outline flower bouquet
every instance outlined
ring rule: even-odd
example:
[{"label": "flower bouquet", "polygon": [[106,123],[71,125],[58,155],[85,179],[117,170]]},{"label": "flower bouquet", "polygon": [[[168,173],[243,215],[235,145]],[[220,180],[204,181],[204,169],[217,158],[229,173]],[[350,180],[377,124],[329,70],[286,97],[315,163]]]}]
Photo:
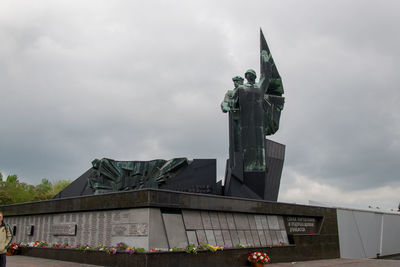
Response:
[{"label": "flower bouquet", "polygon": [[257,267],[261,267],[265,264],[267,264],[270,262],[270,258],[266,253],[260,252],[254,252],[249,255],[248,260],[252,265],[252,266]]},{"label": "flower bouquet", "polygon": [[18,253],[20,249],[20,245],[18,244],[20,243],[12,242],[7,249],[7,255],[9,256],[13,255],[18,254]]}]

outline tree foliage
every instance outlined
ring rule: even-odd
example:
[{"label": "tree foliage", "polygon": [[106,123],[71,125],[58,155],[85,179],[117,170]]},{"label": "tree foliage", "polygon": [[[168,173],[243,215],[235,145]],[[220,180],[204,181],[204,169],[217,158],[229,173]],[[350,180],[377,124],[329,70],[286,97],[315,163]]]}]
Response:
[{"label": "tree foliage", "polygon": [[41,183],[37,185],[31,185],[20,181],[18,176],[14,174],[12,175],[8,175],[4,182],[3,180],[4,176],[0,172],[0,205],[5,205],[10,204],[27,202],[43,200],[50,199],[62,190],[72,182],[69,180],[59,180],[53,184],[47,179],[42,179]]}]

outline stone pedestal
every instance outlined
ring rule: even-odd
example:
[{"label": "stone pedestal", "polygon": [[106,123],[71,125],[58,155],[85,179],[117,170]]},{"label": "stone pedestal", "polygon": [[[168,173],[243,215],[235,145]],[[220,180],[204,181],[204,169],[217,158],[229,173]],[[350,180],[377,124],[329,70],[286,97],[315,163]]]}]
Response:
[{"label": "stone pedestal", "polygon": [[230,196],[254,199],[260,199],[273,201],[277,202],[285,154],[285,145],[266,139],[265,142],[265,159],[266,171],[244,171],[243,166],[243,161],[241,153],[237,152],[230,152],[230,159],[227,160],[226,169],[224,189],[224,196]]},{"label": "stone pedestal", "polygon": [[105,245],[115,245],[121,241],[132,247],[141,247],[146,249],[184,247],[189,244],[206,244],[230,247],[235,247],[239,244],[252,247],[277,248],[293,255],[283,253],[280,258],[307,259],[332,258],[339,256],[337,221],[335,209],[227,197],[162,190],[149,189],[134,191],[45,201],[11,205],[2,207],[7,222],[14,230],[14,241],[27,243],[39,240],[49,243],[89,244],[90,246]]}]

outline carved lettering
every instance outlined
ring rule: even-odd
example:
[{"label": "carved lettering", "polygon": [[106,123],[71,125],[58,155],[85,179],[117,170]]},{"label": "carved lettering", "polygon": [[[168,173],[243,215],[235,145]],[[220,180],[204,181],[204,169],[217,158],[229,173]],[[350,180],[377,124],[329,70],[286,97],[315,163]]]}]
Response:
[{"label": "carved lettering", "polygon": [[315,234],[320,231],[319,230],[320,222],[321,222],[320,218],[312,217],[303,217],[289,216],[284,218],[285,219],[285,223],[289,234]]},{"label": "carved lettering", "polygon": [[146,223],[134,223],[129,225],[129,235],[136,236],[147,236],[148,234],[148,224]]},{"label": "carved lettering", "polygon": [[212,187],[209,185],[191,185],[193,186],[182,188],[178,187],[174,187],[174,190],[179,191],[195,193],[212,193]]},{"label": "carved lettering", "polygon": [[148,234],[148,224],[146,223],[132,223],[128,224],[117,224],[112,226],[112,236],[147,236]]},{"label": "carved lettering", "polygon": [[77,225],[75,224],[53,224],[51,227],[51,234],[55,236],[74,236],[76,235]]}]

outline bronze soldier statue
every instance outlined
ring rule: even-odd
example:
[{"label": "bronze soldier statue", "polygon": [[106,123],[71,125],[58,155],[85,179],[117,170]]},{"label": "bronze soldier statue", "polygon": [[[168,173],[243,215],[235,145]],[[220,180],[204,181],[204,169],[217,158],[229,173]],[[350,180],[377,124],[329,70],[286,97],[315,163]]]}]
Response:
[{"label": "bronze soldier statue", "polygon": [[[252,176],[256,175],[261,179],[265,179],[268,170],[268,166],[266,166],[265,149],[266,136],[274,134],[278,130],[281,110],[283,109],[284,103],[282,81],[272,57],[262,32],[261,30],[260,35],[261,44],[260,51],[260,80],[256,82],[257,76],[254,70],[250,69],[245,72],[245,77],[247,82],[243,85],[243,78],[237,76],[233,78],[235,88],[227,92],[221,106],[223,112],[229,112],[229,158],[227,168],[226,176],[235,176],[233,177],[245,183],[245,176]],[[230,177],[225,178],[231,181]]]}]

